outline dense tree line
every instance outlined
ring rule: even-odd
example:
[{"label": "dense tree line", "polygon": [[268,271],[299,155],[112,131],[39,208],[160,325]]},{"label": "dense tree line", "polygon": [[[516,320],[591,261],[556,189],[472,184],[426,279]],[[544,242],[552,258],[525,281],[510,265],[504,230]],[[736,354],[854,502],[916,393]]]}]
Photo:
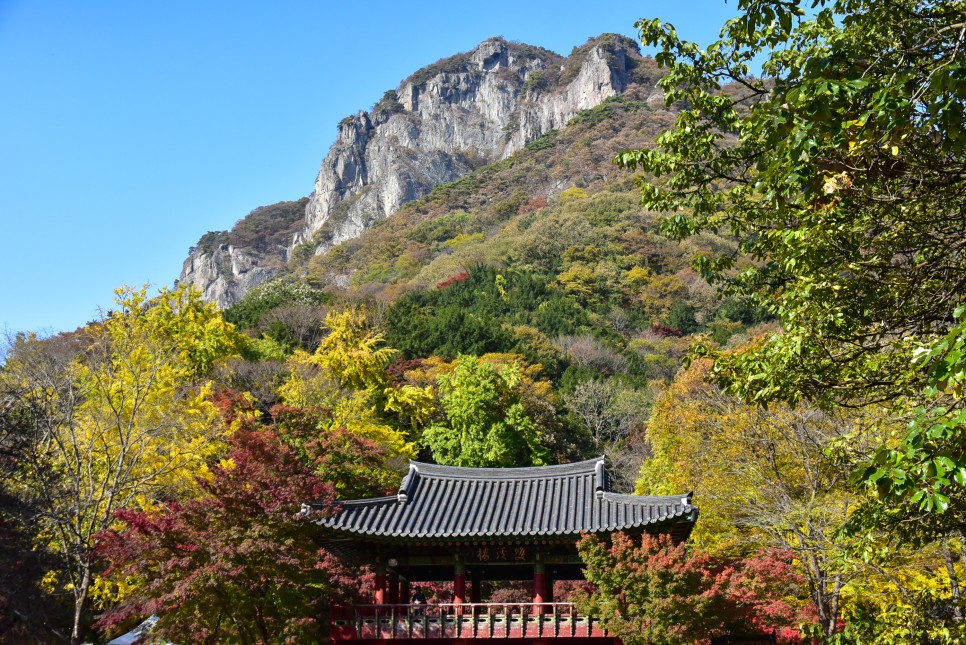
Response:
[{"label": "dense tree line", "polygon": [[[301,304],[321,319],[318,337],[279,336],[259,321],[294,303],[276,293],[301,294],[294,286],[266,287],[243,304],[245,335],[190,289],[165,290],[151,299],[144,290],[118,292],[117,308],[85,329],[47,339],[24,335],[11,339],[2,371],[5,520],[23,538],[21,551],[33,540],[42,547],[29,574],[46,605],[73,598],[73,641],[80,642],[92,627],[114,634],[155,613],[155,636],[209,642],[267,642],[322,639],[326,603],[351,597],[365,572],[352,571],[312,545],[309,525],[295,518],[302,502],[380,495],[397,488],[405,460],[414,457],[465,466],[528,466],[586,458],[604,451],[616,458],[641,430],[651,398],[642,365],[612,331],[596,335],[582,306],[539,275],[480,266],[423,294],[412,294],[384,310],[329,301],[309,290]],[[410,319],[397,312],[428,310],[449,307],[487,320],[505,344],[458,347],[446,331],[460,326],[445,317]],[[55,641],[66,628],[53,626],[45,637],[42,616],[22,612],[8,633]],[[439,340],[402,353],[385,340],[408,336]],[[631,458],[619,480],[631,486],[640,462]],[[237,387],[243,364],[251,369],[244,379],[259,396]],[[413,324],[440,325],[436,335]]]},{"label": "dense tree line", "polygon": [[[311,642],[325,639],[325,607],[367,590],[372,572],[348,567],[313,545],[308,525],[297,517],[301,503],[379,495],[394,490],[410,457],[463,466],[527,466],[608,455],[618,486],[646,495],[694,491],[702,516],[687,546],[653,538],[587,538],[579,544],[591,586],[567,592],[627,642],[693,643],[714,636],[774,632],[781,642],[954,643],[966,633],[964,512],[964,331],[963,194],[966,10],[954,1],[819,0],[808,15],[800,1],[743,0],[716,45],[701,50],[659,19],[638,22],[643,41],[659,50],[634,73],[656,81],[658,64],[669,109],[656,111],[640,88],[585,113],[512,157],[439,189],[325,256],[293,258],[306,280],[282,276],[221,313],[188,289],[119,290],[115,309],[79,331],[43,338],[26,333],[8,339],[0,376],[0,639],[58,643],[120,632],[156,613],[154,636],[188,642]],[[274,218],[292,224],[297,203],[261,212],[237,232],[255,239]],[[642,170],[641,195],[606,162],[619,148],[618,166]],[[763,58],[763,79],[749,72]]]}]

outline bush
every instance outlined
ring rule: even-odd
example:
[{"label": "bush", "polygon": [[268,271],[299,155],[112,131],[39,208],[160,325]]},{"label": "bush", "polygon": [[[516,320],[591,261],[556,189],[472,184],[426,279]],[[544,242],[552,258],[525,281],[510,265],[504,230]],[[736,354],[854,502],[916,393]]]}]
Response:
[{"label": "bush", "polygon": [[290,282],[280,279],[267,282],[252,289],[239,302],[225,310],[223,315],[225,320],[236,325],[239,329],[244,330],[255,328],[265,313],[278,306],[291,304],[320,305],[328,301],[328,296],[323,292],[304,283]]}]

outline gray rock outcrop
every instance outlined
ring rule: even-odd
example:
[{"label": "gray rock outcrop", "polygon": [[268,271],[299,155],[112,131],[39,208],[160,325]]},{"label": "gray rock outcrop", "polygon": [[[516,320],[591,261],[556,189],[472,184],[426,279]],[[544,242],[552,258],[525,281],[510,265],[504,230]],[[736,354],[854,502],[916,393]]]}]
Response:
[{"label": "gray rock outcrop", "polygon": [[191,284],[203,293],[205,300],[216,303],[223,308],[230,306],[239,300],[251,289],[285,271],[289,257],[288,247],[294,233],[302,228],[308,198],[295,201],[283,202],[258,208],[239,221],[231,231],[211,232],[204,234],[183,264],[179,282]]},{"label": "gray rock outcrop", "polygon": [[215,302],[222,308],[228,307],[240,300],[249,290],[265,282],[282,272],[283,268],[276,262],[268,262],[263,254],[255,252],[250,248],[236,247],[228,243],[223,243],[211,250],[192,252],[184,262],[179,282],[191,284],[201,291],[205,300],[209,302]]},{"label": "gray rock outcrop", "polygon": [[444,70],[428,78],[418,72],[380,103],[395,101],[390,110],[377,105],[372,112],[362,112],[341,122],[338,139],[323,161],[306,212],[305,226],[293,243],[314,243],[318,253],[359,234],[375,221],[395,212],[401,205],[427,194],[438,184],[457,180],[478,166],[505,158],[549,131],[563,127],[579,112],[599,105],[605,99],[623,92],[629,82],[627,56],[639,56],[635,45],[626,39],[590,43],[567,59],[530,47],[515,45],[500,39],[489,39],[461,58],[462,66],[441,64]]}]

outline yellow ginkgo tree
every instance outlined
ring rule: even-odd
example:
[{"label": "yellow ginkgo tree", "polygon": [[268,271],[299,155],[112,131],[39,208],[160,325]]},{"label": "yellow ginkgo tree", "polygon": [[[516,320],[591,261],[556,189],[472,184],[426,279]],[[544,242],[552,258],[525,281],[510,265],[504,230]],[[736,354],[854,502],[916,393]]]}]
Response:
[{"label": "yellow ginkgo tree", "polygon": [[304,408],[316,406],[328,409],[331,415],[328,427],[319,428],[320,432],[342,428],[373,442],[385,450],[389,458],[407,459],[415,456],[414,437],[429,420],[434,410],[432,388],[393,384],[386,370],[398,351],[382,346],[382,336],[374,330],[361,310],[348,309],[329,313],[324,323],[329,332],[314,354],[298,350],[289,360],[290,377],[279,389],[279,395],[286,405]]},{"label": "yellow ginkgo tree", "polygon": [[84,614],[96,585],[94,554],[97,534],[112,525],[115,512],[122,508],[151,508],[155,503],[193,495],[197,476],[206,476],[206,462],[220,450],[223,430],[202,375],[216,359],[235,353],[241,341],[231,325],[224,323],[218,310],[187,289],[165,290],[151,300],[144,289],[118,289],[115,308],[99,321],[76,333],[70,344],[23,335],[10,347],[0,381],[5,404],[1,412],[5,431],[19,451],[19,467],[8,486],[36,510],[37,545],[58,555],[63,565],[47,574],[46,583],[74,595],[74,620],[71,643],[81,642]]}]

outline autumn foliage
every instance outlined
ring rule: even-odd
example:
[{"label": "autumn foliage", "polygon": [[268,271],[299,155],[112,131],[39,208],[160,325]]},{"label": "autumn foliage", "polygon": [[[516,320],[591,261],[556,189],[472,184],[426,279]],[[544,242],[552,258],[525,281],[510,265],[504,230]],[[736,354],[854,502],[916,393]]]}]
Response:
[{"label": "autumn foliage", "polygon": [[375,442],[347,430],[343,427],[327,428],[332,414],[324,409],[315,407],[305,408],[277,405],[270,410],[275,421],[275,428],[288,444],[295,447],[306,460],[312,463],[314,472],[332,484],[339,498],[351,499],[384,495],[398,483],[399,473],[388,466],[386,450]]},{"label": "autumn foliage", "polygon": [[595,535],[585,535],[577,546],[586,566],[586,578],[598,588],[593,593],[578,595],[577,602],[582,612],[599,616],[604,627],[628,645],[680,645],[709,642],[715,636],[746,636],[765,633],[774,634],[784,643],[798,642],[799,623],[809,622],[810,616],[784,598],[799,591],[804,581],[793,569],[789,558],[784,554],[764,554],[752,558],[729,561],[689,551],[684,543],[676,543],[667,535],[658,536],[644,535],[639,542],[622,533],[613,534],[610,543]]},{"label": "autumn foliage", "polygon": [[449,286],[453,284],[458,282],[462,282],[466,280],[470,277],[468,272],[463,271],[444,280],[437,282],[436,287],[438,289],[444,289]]},{"label": "autumn foliage", "polygon": [[[702,515],[685,547],[666,538],[586,537],[579,543],[591,588],[573,596],[627,645],[701,643],[715,636],[772,633],[788,644],[802,631],[828,643],[954,643],[966,641],[966,410],[966,217],[965,4],[948,0],[741,0],[718,42],[706,47],[680,40],[675,27],[656,19],[636,24],[655,57],[622,54],[627,88],[493,165],[467,158],[469,175],[434,189],[358,236],[316,255],[320,238],[298,246],[279,275],[222,312],[192,289],[119,289],[114,309],[75,334],[12,336],[0,353],[0,642],[88,640],[91,621],[113,634],[154,613],[160,620],[152,637],[180,642],[312,642],[322,639],[328,605],[372,596],[373,574],[351,568],[315,546],[318,527],[297,515],[302,503],[383,495],[397,487],[408,458],[468,467],[512,467],[576,461],[606,453],[613,490],[652,495],[692,492]],[[262,246],[290,240],[305,201],[256,210],[230,233],[205,235],[199,251],[225,243]],[[535,70],[523,88],[542,92],[578,68]],[[530,591],[521,585],[492,593],[491,599],[527,599]],[[427,587],[437,602],[452,597],[446,583]],[[614,39],[608,35],[582,47],[584,55]]]},{"label": "autumn foliage", "polygon": [[321,602],[331,591],[331,580],[320,553],[312,540],[312,524],[295,518],[305,500],[332,500],[335,490],[307,467],[272,430],[242,430],[232,435],[229,456],[211,469],[211,478],[198,482],[205,494],[204,498],[170,503],[158,512],[121,511],[117,516],[125,527],[102,534],[98,555],[109,563],[108,575],[137,583],[135,594],[100,617],[101,628],[125,627],[149,614],[161,616],[154,633],[181,642],[274,642],[314,640],[320,635]]}]

